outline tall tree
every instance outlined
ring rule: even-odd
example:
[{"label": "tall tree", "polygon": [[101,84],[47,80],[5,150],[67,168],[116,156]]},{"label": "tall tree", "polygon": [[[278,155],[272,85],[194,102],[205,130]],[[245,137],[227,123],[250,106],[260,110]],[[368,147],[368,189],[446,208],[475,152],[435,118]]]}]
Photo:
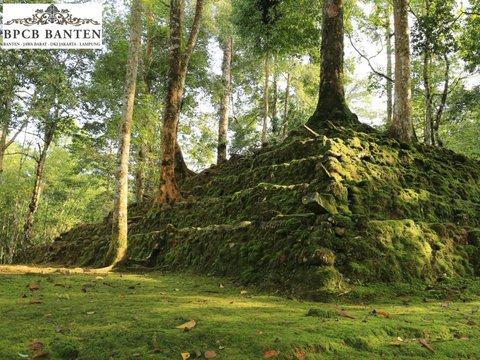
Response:
[{"label": "tall tree", "polygon": [[393,83],[391,79],[393,78],[392,63],[393,50],[392,43],[392,38],[391,19],[390,21],[391,13],[391,6],[388,1],[385,6],[385,35],[386,45],[387,65],[386,69],[387,81],[386,85],[387,101],[387,119],[386,123],[388,128],[392,122],[393,116]]},{"label": "tall tree", "polygon": [[395,50],[395,62],[394,109],[392,122],[388,130],[390,135],[402,142],[409,143],[415,142],[416,138],[412,118],[412,103],[411,80],[410,47],[410,34],[408,22],[408,0],[394,0],[394,16]]},{"label": "tall tree", "polygon": [[118,155],[117,159],[116,180],[114,204],[112,224],[112,237],[110,245],[110,257],[113,257],[113,266],[123,259],[127,250],[128,232],[128,176],[132,121],[134,106],[136,86],[139,56],[141,50],[142,10],[142,0],[133,0],[131,10],[131,30],[124,93]]},{"label": "tall tree", "polygon": [[232,67],[233,43],[233,39],[231,35],[228,35],[221,40],[221,45],[223,53],[222,72],[222,91],[220,109],[220,116],[218,137],[217,156],[217,164],[221,164],[227,160],[228,123],[229,106],[231,97],[232,77],[231,69]]},{"label": "tall tree", "polygon": [[30,244],[32,239],[31,232],[38,207],[40,202],[44,179],[46,161],[49,149],[55,139],[62,133],[68,132],[75,127],[73,118],[69,111],[74,107],[77,101],[73,88],[73,79],[84,71],[80,54],[76,54],[60,51],[46,51],[35,55],[36,67],[44,69],[40,73],[33,69],[29,75],[29,85],[35,88],[35,93],[30,97],[31,107],[30,111],[35,118],[38,135],[41,141],[37,143],[38,147],[38,153],[34,158],[36,162],[35,179],[28,211],[24,225],[24,244]]},{"label": "tall tree", "polygon": [[263,117],[261,137],[261,141],[262,145],[266,145],[268,140],[269,118],[269,87],[270,67],[269,62],[270,64],[269,57],[268,52],[266,52],[264,60],[264,77],[263,100]]},{"label": "tall tree", "polygon": [[323,7],[322,36],[321,51],[321,78],[318,104],[315,112],[308,122],[308,126],[315,128],[327,121],[346,123],[358,122],[357,118],[349,109],[345,99],[344,82],[344,17],[343,0],[325,0]]},{"label": "tall tree", "polygon": [[175,178],[175,165],[177,137],[177,131],[188,65],[199,34],[204,5],[204,0],[197,0],[194,19],[191,31],[185,49],[183,46],[183,22],[184,0],[170,0],[170,33],[169,66],[167,82],[167,89],[163,119],[162,142],[162,148],[159,189],[155,201],[158,204],[169,203],[175,203],[180,197]]}]

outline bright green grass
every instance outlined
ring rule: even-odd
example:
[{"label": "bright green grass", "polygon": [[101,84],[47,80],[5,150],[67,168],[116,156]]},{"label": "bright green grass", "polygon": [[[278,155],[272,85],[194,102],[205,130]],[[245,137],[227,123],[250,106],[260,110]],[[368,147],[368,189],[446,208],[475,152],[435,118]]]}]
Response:
[{"label": "bright green grass", "polygon": [[[385,290],[389,293],[378,303],[362,303],[358,300],[345,303],[316,303],[266,295],[251,289],[240,288],[223,280],[198,276],[153,274],[141,275],[111,274],[96,282],[96,275],[87,273],[82,275],[66,275],[58,274],[38,275],[0,274],[0,360],[21,359],[20,354],[32,355],[31,344],[35,341],[43,342],[50,359],[120,359],[181,359],[181,352],[215,350],[218,355],[216,359],[241,360],[262,359],[265,351],[278,350],[281,354],[273,359],[295,359],[293,348],[303,349],[307,359],[480,359],[480,286],[470,283],[468,299],[460,300],[465,293],[437,290],[409,296],[404,290],[375,288],[366,289],[362,296]],[[187,333],[175,327],[191,319],[198,321],[196,327]],[[418,343],[419,338],[426,339],[435,351],[434,355]],[[356,318],[350,319],[335,314],[336,309],[343,309]],[[370,315],[373,310],[389,312],[390,318]],[[444,295],[453,301],[448,307],[442,306]],[[40,285],[40,290],[30,291],[27,285]],[[402,340],[399,347],[391,345],[399,336]],[[33,299],[42,301],[42,304],[29,304]],[[422,296],[437,298],[423,302]],[[316,316],[305,316],[311,308]],[[409,305],[402,304],[405,299],[412,301]],[[240,294],[241,290],[248,290],[247,294]]]}]

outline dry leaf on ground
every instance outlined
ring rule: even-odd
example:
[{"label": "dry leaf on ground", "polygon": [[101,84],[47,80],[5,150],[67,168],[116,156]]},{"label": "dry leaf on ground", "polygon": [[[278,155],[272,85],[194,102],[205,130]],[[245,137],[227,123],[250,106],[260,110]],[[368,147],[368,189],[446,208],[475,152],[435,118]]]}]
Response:
[{"label": "dry leaf on ground", "polygon": [[40,342],[36,341],[34,342],[30,345],[30,349],[35,351],[40,350],[42,350],[44,348],[44,344]]},{"label": "dry leaf on ground", "polygon": [[336,314],[347,318],[354,319],[354,317],[346,312],[342,310],[336,310]]},{"label": "dry leaf on ground", "polygon": [[263,354],[263,358],[268,359],[278,356],[280,353],[280,351],[276,350],[271,350],[269,351],[268,351]]},{"label": "dry leaf on ground", "polygon": [[299,360],[305,360],[306,358],[306,354],[304,350],[299,348],[294,348],[294,356]]},{"label": "dry leaf on ground", "polygon": [[420,338],[419,343],[429,351],[432,353],[435,353],[434,349],[430,346],[426,340],[422,339],[421,340]]},{"label": "dry leaf on ground", "polygon": [[215,351],[211,350],[210,351],[206,351],[204,354],[204,357],[207,359],[212,359],[216,357],[217,355],[217,353]]},{"label": "dry leaf on ground", "polygon": [[31,359],[33,360],[34,359],[44,358],[48,357],[48,353],[45,352],[42,352],[32,355]]},{"label": "dry leaf on ground", "polygon": [[185,330],[183,331],[188,331],[192,329],[196,326],[196,323],[194,319],[183,324],[176,327],[177,328]]}]

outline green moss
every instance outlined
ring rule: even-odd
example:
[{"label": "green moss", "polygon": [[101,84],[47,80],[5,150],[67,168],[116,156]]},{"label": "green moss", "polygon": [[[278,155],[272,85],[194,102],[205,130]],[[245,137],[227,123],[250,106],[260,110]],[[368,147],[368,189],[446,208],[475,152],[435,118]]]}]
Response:
[{"label": "green moss", "polygon": [[[268,295],[254,288],[240,287],[225,279],[187,275],[163,275],[156,273],[137,275],[122,273],[102,275],[103,279],[96,279],[97,274],[14,274],[1,271],[0,276],[3,290],[0,294],[0,313],[2,320],[0,331],[0,359],[20,359],[19,353],[31,357],[35,352],[29,349],[32,342],[41,342],[52,360],[76,359],[81,360],[117,358],[122,359],[177,359],[184,352],[215,350],[220,358],[232,360],[260,359],[266,351],[275,349],[281,352],[280,357],[295,359],[295,352],[304,352],[307,359],[378,359],[382,354],[401,359],[432,357],[440,359],[458,358],[475,359],[480,351],[480,346],[476,340],[480,336],[478,311],[480,290],[478,282],[445,282],[440,286],[432,287],[405,285],[379,285],[369,288],[357,287],[341,296],[335,296],[335,302],[328,304],[300,301]],[[185,332],[175,327],[191,319],[196,320],[196,325],[191,331]],[[426,339],[435,351],[434,356],[419,345],[419,338]],[[19,297],[29,284],[38,284],[41,288],[35,292],[27,291],[26,298]],[[366,291],[377,294],[376,302],[369,301],[361,293]],[[372,315],[373,310],[387,312],[390,318]],[[353,319],[339,315],[339,310],[351,315]],[[452,302],[450,306],[442,307],[445,298]],[[397,342],[401,337],[400,346],[390,346],[390,342]],[[461,300],[464,293],[472,297],[467,301]],[[42,300],[40,304],[29,304],[32,299]],[[434,295],[439,297],[424,303],[423,298],[431,299]],[[408,305],[401,303],[408,295]]]},{"label": "green moss", "polygon": [[[445,150],[420,146],[404,146],[359,123],[348,129],[337,124],[316,130],[320,136],[298,130],[282,143],[259,149],[251,156],[235,157],[221,166],[213,167],[196,176],[187,179],[180,185],[186,200],[151,211],[151,204],[130,206],[130,242],[126,266],[155,266],[161,269],[187,271],[236,277],[243,282],[284,289],[300,294],[327,298],[353,284],[384,282],[422,281],[427,283],[480,274],[480,252],[478,202],[480,195],[480,164]],[[39,249],[34,261],[65,263],[75,266],[103,266],[111,230],[108,216],[102,224],[80,226],[63,235],[54,243]]]}]

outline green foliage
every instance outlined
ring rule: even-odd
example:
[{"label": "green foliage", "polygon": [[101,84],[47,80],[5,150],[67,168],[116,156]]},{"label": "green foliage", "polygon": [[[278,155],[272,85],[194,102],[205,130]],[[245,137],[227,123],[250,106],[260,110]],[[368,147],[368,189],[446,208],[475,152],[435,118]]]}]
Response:
[{"label": "green foliage", "polygon": [[459,88],[452,94],[446,114],[447,121],[442,130],[442,137],[445,141],[445,145],[455,151],[479,159],[480,157],[480,150],[478,144],[480,137],[480,103],[479,88],[478,86],[471,89]]},{"label": "green foliage", "polygon": [[467,9],[467,17],[464,34],[461,38],[461,42],[462,46],[461,51],[462,58],[466,61],[468,69],[473,72],[474,70],[478,70],[480,63],[480,54],[478,50],[478,40],[480,37],[480,0],[470,0],[471,7]]},{"label": "green foliage", "polygon": [[266,52],[276,54],[291,54],[302,53],[307,49],[314,47],[319,48],[319,26],[321,14],[321,1],[288,0],[284,1],[272,0],[233,0],[233,20],[240,35],[248,45],[254,48],[258,52]]}]

